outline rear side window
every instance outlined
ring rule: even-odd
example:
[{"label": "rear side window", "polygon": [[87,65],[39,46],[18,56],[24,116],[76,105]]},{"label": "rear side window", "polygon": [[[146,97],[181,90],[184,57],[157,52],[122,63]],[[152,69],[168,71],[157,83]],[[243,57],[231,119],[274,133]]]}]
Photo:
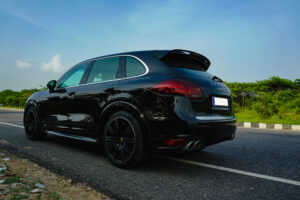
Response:
[{"label": "rear side window", "polygon": [[97,60],[92,67],[87,80],[87,83],[92,83],[105,81],[112,80],[116,79],[119,67],[119,57],[113,57],[109,58],[106,58]]},{"label": "rear side window", "polygon": [[146,71],[146,70],[142,63],[136,59],[132,57],[126,57],[126,77],[131,77],[141,75],[145,73]]}]

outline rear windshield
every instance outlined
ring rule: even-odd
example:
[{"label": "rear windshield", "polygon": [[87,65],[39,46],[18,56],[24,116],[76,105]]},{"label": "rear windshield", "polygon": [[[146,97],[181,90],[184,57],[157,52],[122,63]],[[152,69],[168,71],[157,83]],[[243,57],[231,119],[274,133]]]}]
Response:
[{"label": "rear windshield", "polygon": [[174,53],[169,53],[160,60],[170,67],[173,67],[189,69],[200,71],[206,71],[208,67],[206,67],[204,62],[202,58],[194,55],[182,52],[172,52]]}]

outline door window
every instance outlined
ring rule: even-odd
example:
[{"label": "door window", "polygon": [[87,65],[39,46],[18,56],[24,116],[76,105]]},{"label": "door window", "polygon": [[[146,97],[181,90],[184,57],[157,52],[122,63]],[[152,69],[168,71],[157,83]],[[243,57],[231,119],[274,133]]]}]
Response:
[{"label": "door window", "polygon": [[76,66],[66,73],[60,80],[58,84],[58,87],[61,88],[72,86],[74,86],[79,85],[84,74],[90,63],[89,61],[88,63],[84,63],[77,66]]},{"label": "door window", "polygon": [[112,80],[116,79],[119,67],[119,57],[112,57],[110,58],[106,58],[97,60],[94,64],[91,70],[87,80],[87,83],[103,82],[104,81]]},{"label": "door window", "polygon": [[126,57],[126,77],[131,77],[141,75],[145,73],[146,71],[145,67],[143,66],[141,62],[136,59],[132,57]]}]

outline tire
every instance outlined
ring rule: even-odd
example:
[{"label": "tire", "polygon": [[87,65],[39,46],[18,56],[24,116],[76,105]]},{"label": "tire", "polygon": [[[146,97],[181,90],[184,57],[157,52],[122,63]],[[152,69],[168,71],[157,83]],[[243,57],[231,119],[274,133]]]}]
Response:
[{"label": "tire", "polygon": [[25,131],[26,137],[30,140],[41,140],[45,138],[46,134],[47,133],[42,132],[40,126],[40,119],[36,108],[32,106],[27,109],[26,110],[24,114],[24,118],[23,122],[25,127]]},{"label": "tire", "polygon": [[103,141],[105,152],[110,161],[117,167],[126,168],[131,168],[139,164],[147,158],[146,154],[146,150],[144,138],[141,127],[137,120],[133,115],[129,113],[124,111],[120,111],[113,114],[108,120],[105,126],[103,134]]}]

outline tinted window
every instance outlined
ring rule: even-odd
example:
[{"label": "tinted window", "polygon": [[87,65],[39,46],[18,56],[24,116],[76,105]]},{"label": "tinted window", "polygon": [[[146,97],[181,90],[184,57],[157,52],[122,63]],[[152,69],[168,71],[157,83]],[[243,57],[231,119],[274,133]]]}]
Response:
[{"label": "tinted window", "polygon": [[83,75],[85,75],[84,74],[90,63],[89,62],[77,66],[73,68],[69,71],[61,78],[59,82],[58,87],[62,88],[63,87],[67,87],[72,86],[79,85]]},{"label": "tinted window", "polygon": [[126,57],[126,77],[130,77],[144,74],[146,71],[145,67],[143,66],[141,62],[140,62],[136,59],[132,57]]},{"label": "tinted window", "polygon": [[119,57],[113,57],[111,58],[101,59],[96,61],[93,66],[88,77],[87,83],[91,83],[104,81],[116,79],[117,71],[118,73],[119,63]]}]

